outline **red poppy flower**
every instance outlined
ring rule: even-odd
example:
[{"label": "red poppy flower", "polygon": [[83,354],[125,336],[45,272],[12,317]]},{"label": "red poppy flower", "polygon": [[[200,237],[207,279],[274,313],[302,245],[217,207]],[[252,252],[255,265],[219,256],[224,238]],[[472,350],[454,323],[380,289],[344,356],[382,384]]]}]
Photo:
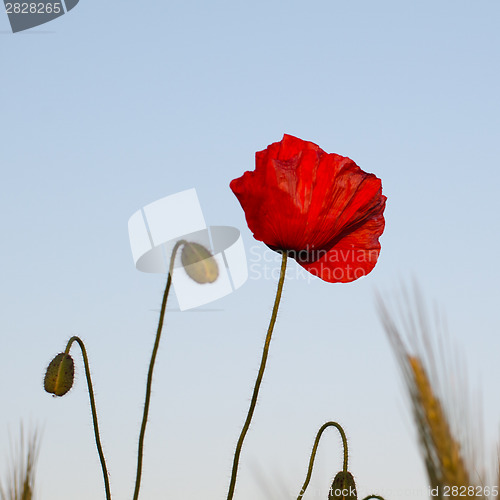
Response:
[{"label": "red poppy flower", "polygon": [[369,273],[376,264],[380,251],[379,238],[383,232],[385,223],[383,215],[386,197],[382,195],[381,181],[373,174],[365,173],[349,158],[325,152],[315,144],[285,134],[281,141],[270,145],[267,149],[256,153],[256,169],[231,182],[230,186],[245,212],[247,223],[255,238],[266,243],[272,250],[285,251],[310,273],[328,282],[351,282]]}]

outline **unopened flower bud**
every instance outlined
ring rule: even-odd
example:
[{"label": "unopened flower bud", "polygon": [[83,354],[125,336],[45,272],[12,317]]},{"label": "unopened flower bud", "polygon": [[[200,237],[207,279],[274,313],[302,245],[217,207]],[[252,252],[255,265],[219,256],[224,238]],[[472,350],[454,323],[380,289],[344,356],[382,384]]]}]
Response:
[{"label": "unopened flower bud", "polygon": [[44,387],[46,392],[54,394],[56,396],[63,396],[70,390],[73,384],[74,376],[74,363],[72,357],[68,354],[60,353],[51,361],[47,369],[44,381]]},{"label": "unopened flower bud", "polygon": [[216,261],[208,249],[207,249],[202,245],[192,242],[188,242],[183,245],[181,256],[181,262],[187,274],[195,281],[200,284],[208,283],[212,283],[218,278],[219,272],[218,266]]},{"label": "unopened flower bud", "polygon": [[357,495],[355,483],[353,476],[350,472],[346,472],[340,471],[335,477],[329,492],[328,500],[357,500]]}]

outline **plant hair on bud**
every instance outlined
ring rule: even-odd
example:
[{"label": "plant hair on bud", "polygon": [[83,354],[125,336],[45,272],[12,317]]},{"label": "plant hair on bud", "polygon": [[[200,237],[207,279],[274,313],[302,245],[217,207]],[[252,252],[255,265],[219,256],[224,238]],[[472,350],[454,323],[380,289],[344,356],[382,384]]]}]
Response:
[{"label": "plant hair on bud", "polygon": [[72,358],[69,354],[63,353],[58,353],[50,363],[46,371],[44,382],[45,391],[54,395],[54,397],[58,396],[60,397],[64,395],[72,388],[74,380],[74,363]]}]

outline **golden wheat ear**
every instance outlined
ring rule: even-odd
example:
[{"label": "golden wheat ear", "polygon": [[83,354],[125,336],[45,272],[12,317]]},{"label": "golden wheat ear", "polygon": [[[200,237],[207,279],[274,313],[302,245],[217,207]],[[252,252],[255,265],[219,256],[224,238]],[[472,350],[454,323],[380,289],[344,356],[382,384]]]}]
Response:
[{"label": "golden wheat ear", "polygon": [[7,476],[4,482],[0,481],[0,500],[35,500],[35,473],[38,456],[39,446],[39,436],[37,431],[32,431],[29,435],[26,442],[23,426],[21,423],[20,436],[19,442],[15,445],[11,443],[11,449],[10,464],[7,471]]},{"label": "golden wheat ear", "polygon": [[441,318],[437,316],[431,321],[420,294],[416,287],[412,296],[404,290],[400,295],[400,301],[395,314],[389,313],[387,301],[378,296],[378,307],[381,320],[397,358],[404,380],[430,485],[437,493],[436,498],[442,498],[444,486],[466,487],[471,486],[481,486],[484,470],[479,457],[482,456],[482,437],[478,406],[471,404],[467,388],[467,381],[463,364],[458,362],[455,353],[451,352]]},{"label": "golden wheat ear", "polygon": [[412,404],[419,435],[425,449],[426,462],[431,470],[429,476],[442,485],[455,486],[471,486],[470,478],[466,468],[460,445],[452,433],[448,419],[443,409],[440,401],[436,396],[431,383],[420,359],[415,356],[406,356],[414,380],[410,380]]}]

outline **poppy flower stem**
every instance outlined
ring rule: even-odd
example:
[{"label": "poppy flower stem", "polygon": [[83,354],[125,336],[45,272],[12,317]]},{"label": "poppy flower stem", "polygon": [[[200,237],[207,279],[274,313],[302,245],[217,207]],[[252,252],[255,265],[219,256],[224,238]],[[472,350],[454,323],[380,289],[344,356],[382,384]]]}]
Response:
[{"label": "poppy flower stem", "polygon": [[149,367],[147,379],[146,392],[143,416],[139,439],[136,479],[133,500],[137,500],[139,496],[139,492],[141,480],[143,456],[144,441],[147,422],[151,395],[152,382],[154,366],[159,346],[163,325],[167,301],[171,285],[173,269],[176,255],[180,246],[186,244],[186,240],[179,240],[174,247],[171,256],[167,281],[163,296],[156,336]]},{"label": "poppy flower stem", "polygon": [[93,388],[90,372],[88,357],[84,343],[79,337],[74,336],[69,339],[66,348],[65,355],[68,355],[73,342],[77,342],[81,350],[84,363],[86,377],[92,414],[93,423],[96,445],[101,464],[107,500],[111,500],[111,496],[108,473],[100,438],[97,414]]},{"label": "poppy flower stem", "polygon": [[343,465],[343,472],[347,474],[348,464],[348,450],[347,439],[344,431],[341,425],[335,422],[327,422],[320,428],[317,434],[312,450],[307,473],[305,481],[299,494],[296,500],[301,500],[303,497],[309,484],[312,474],[314,463],[315,458],[319,444],[321,438],[324,431],[329,427],[335,427],[339,432],[341,436],[343,443],[344,454]]},{"label": "poppy flower stem", "polygon": [[237,443],[236,449],[234,455],[232,471],[230,484],[228,492],[227,500],[231,500],[233,498],[238,468],[239,460],[243,443],[251,422],[257,401],[260,387],[263,377],[266,365],[271,339],[276,320],[282,292],[286,272],[287,256],[287,252],[283,250],[280,275],[274,304],[265,342],[260,366],[247,416]]}]

